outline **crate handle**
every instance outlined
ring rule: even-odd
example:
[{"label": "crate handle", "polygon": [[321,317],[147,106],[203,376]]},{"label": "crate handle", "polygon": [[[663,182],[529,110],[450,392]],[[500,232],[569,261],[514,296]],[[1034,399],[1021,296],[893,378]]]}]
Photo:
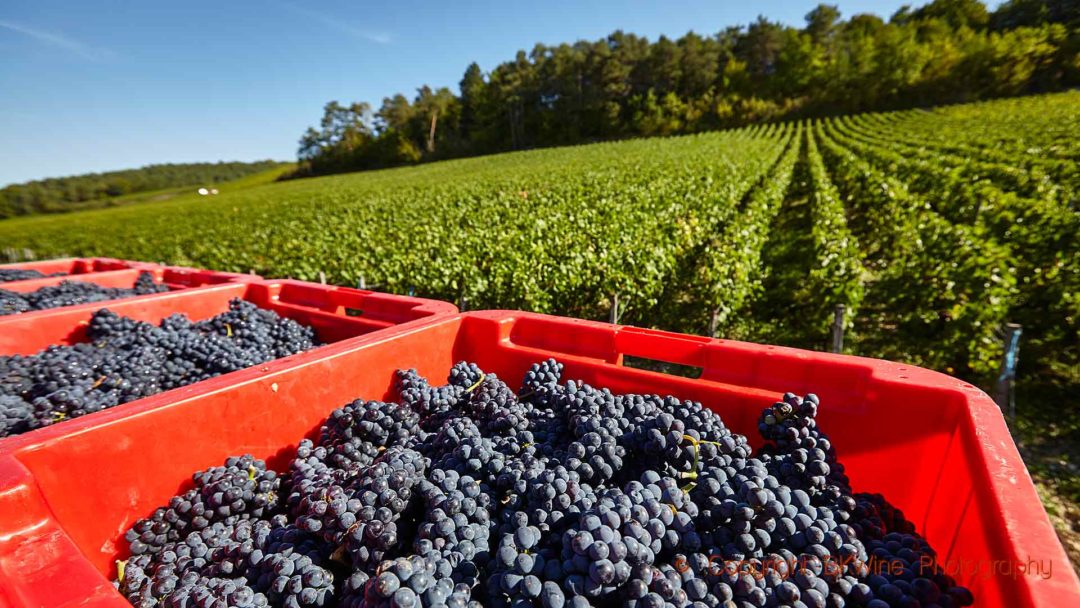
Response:
[{"label": "crate handle", "polygon": [[[694,368],[693,372],[695,377],[708,372],[706,347],[721,342],[698,336],[691,336],[658,330],[616,325],[602,322],[512,311],[477,311],[463,314],[470,318],[487,318],[501,326],[502,339],[508,340],[519,347],[534,349],[543,352],[602,361],[610,365],[623,366],[627,364],[626,358],[655,361]],[[673,375],[688,375],[682,372]]]},{"label": "crate handle", "polygon": [[[640,367],[669,374],[697,378],[705,375],[707,366],[706,347],[717,342],[709,338],[679,334],[657,330],[623,326],[618,329],[615,336],[616,364],[632,367]],[[651,362],[658,362],[665,365],[657,365]]]},{"label": "crate handle", "polygon": [[702,379],[704,372],[703,367],[671,362],[666,360],[652,357],[643,357],[625,354],[620,356],[620,364],[625,367],[649,371],[694,379]]}]

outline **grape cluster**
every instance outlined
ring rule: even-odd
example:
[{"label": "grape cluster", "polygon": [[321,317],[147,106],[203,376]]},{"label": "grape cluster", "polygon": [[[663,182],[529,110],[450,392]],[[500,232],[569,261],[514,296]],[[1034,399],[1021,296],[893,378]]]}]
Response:
[{"label": "grape cluster", "polygon": [[563,378],[564,366],[551,359],[531,366],[517,393],[499,378],[465,362],[453,366],[446,385],[434,387],[414,370],[400,370],[395,377],[397,401],[355,401],[330,413],[314,440],[302,439],[286,474],[278,477],[248,455],[194,476],[194,487],[134,526],[127,537],[132,555],[116,585],[135,605],[432,608],[514,607],[745,608],[783,606],[798,608],[951,608],[973,604],[974,597],[933,564],[934,552],[906,518],[879,495],[853,493],[831,442],[817,425],[818,397],[788,394],[762,412],[758,430],[766,445],[757,451],[700,403],[653,395],[620,394]]},{"label": "grape cluster", "polygon": [[[273,523],[263,520],[237,519],[230,523],[219,521],[188,533],[184,538],[164,543],[155,553],[145,552],[136,554],[121,564],[120,576],[123,582],[119,588],[133,605],[147,608],[157,606],[181,607],[209,605],[243,608],[269,605],[266,597],[254,590],[240,574],[246,570],[249,559],[266,544],[276,526],[284,525],[279,521]],[[211,599],[223,602],[204,604],[198,602]]]},{"label": "grape cluster", "polygon": [[98,411],[147,396],[307,350],[317,345],[313,330],[242,300],[233,300],[228,311],[205,321],[192,322],[182,315],[172,315],[157,326],[119,316],[105,308],[94,313],[87,329],[88,341],[70,346],[51,346],[32,356],[0,356],[0,436],[13,435]]},{"label": "grape cluster", "polygon": [[396,374],[396,385],[402,404],[423,417],[429,428],[437,428],[442,421],[458,406],[465,394],[466,386],[471,386],[473,382],[463,376],[456,376],[452,373],[452,378],[462,378],[461,382],[468,382],[467,385],[452,382],[442,387],[433,387],[414,370],[399,370]]},{"label": "grape cluster", "polygon": [[331,413],[320,432],[320,445],[333,450],[331,461],[340,468],[350,461],[365,465],[370,464],[378,454],[378,447],[402,444],[414,437],[419,429],[420,418],[410,407],[393,403],[373,402],[358,400]]},{"label": "grape cluster", "polygon": [[0,268],[0,283],[35,279],[56,276],[62,276],[66,273],[45,274],[37,270],[17,269],[6,269]]},{"label": "grape cluster", "polygon": [[277,505],[281,479],[272,471],[267,470],[264,463],[249,456],[229,458],[222,467],[214,467],[193,475],[194,487],[186,492],[171,499],[169,504],[156,510],[150,517],[139,521],[125,535],[133,555],[160,552],[170,545],[185,538],[192,532],[198,532],[217,522],[230,525],[243,520],[260,517],[273,512]]},{"label": "grape cluster", "polygon": [[385,451],[371,466],[361,470],[357,476],[340,485],[332,485],[315,494],[304,495],[299,505],[298,527],[310,533],[320,535],[326,543],[347,552],[355,565],[374,565],[381,561],[383,557],[399,540],[396,523],[409,505],[413,488],[423,476],[426,466],[421,455],[415,450],[394,446]]},{"label": "grape cluster", "polygon": [[334,574],[326,568],[327,562],[323,545],[317,537],[292,525],[272,529],[266,540],[264,548],[254,548],[248,557],[247,579],[253,589],[265,594],[271,604],[292,608],[300,606],[325,606],[334,599]]},{"label": "grape cluster", "polygon": [[42,287],[32,292],[21,293],[0,289],[0,316],[30,311],[47,309],[86,303],[112,300],[140,295],[145,295],[165,292],[170,289],[165,285],[155,282],[152,273],[142,271],[139,275],[132,288],[116,288],[104,287],[91,283],[68,280],[61,281],[58,285]]},{"label": "grape cluster", "polygon": [[357,576],[363,583],[347,590],[347,594],[343,599],[342,605],[351,608],[411,608],[425,606],[445,606],[449,608],[463,608],[470,604],[470,586],[466,583],[455,583],[451,574],[453,567],[450,561],[435,554],[408,556],[382,562],[370,578],[366,575]]},{"label": "grape cluster", "polygon": [[762,437],[774,443],[765,447],[764,454],[768,459],[771,472],[786,486],[803,490],[815,497],[821,495],[831,500],[837,500],[842,496],[851,494],[851,490],[829,439],[817,429],[816,418],[819,401],[816,395],[810,393],[805,399],[790,393],[783,395],[783,400],[764,410],[759,421],[759,431]]}]

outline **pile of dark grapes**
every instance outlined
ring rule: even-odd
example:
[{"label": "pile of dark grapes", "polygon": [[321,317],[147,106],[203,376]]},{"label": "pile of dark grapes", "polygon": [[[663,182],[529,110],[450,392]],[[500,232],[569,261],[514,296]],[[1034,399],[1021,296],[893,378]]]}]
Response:
[{"label": "pile of dark grapes", "polygon": [[287,470],[277,476],[252,456],[232,457],[222,466],[195,474],[193,487],[133,526],[126,536],[132,557],[118,564],[117,589],[136,606],[462,608],[467,606],[569,608],[624,606],[635,608],[770,607],[949,608],[973,604],[971,594],[930,563],[934,553],[900,512],[877,495],[853,494],[829,439],[816,427],[817,397],[788,395],[762,412],[759,428],[767,447],[753,455],[745,437],[731,432],[716,414],[697,403],[653,395],[623,395],[562,378],[563,365],[550,360],[532,366],[518,391],[472,364],[455,364],[445,386],[435,387],[411,370],[397,372],[398,402],[357,401],[332,412],[314,441],[304,438]]},{"label": "pile of dark grapes", "polygon": [[205,321],[193,322],[183,315],[173,315],[163,320],[159,326],[122,317],[104,308],[94,313],[87,330],[88,341],[70,346],[52,346],[32,356],[0,356],[0,437],[14,435],[168,390],[307,350],[317,345],[313,330],[246,301],[233,300],[228,311]]},{"label": "pile of dark grapes", "polygon": [[6,269],[0,268],[0,283],[16,281],[29,280],[54,276],[63,276],[65,273],[57,273],[48,275],[36,270],[12,269]]},{"label": "pile of dark grapes", "polygon": [[104,287],[91,283],[77,281],[65,280],[56,285],[39,288],[33,292],[21,293],[0,289],[0,316],[36,310],[41,310],[86,303],[113,300],[121,298],[165,292],[169,290],[166,285],[155,282],[152,274],[144,271],[140,273],[132,288],[116,288]]}]

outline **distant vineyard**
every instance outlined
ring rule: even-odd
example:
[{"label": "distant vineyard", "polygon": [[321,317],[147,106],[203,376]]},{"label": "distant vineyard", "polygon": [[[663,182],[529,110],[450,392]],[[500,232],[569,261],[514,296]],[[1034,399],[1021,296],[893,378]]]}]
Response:
[{"label": "distant vineyard", "polygon": [[1080,307],[1080,168],[1080,92],[949,107],[762,126],[717,133],[506,154],[408,168],[256,186],[207,200],[185,197],[150,205],[0,222],[0,242],[44,255],[95,254],[195,264],[212,268],[314,279],[322,272],[332,282],[352,285],[361,280],[390,292],[410,292],[488,308],[503,306],[602,319],[617,293],[623,322],[824,349],[835,306],[844,304],[848,351],[909,361],[981,380],[995,372],[1001,349],[1000,328],[1007,321],[1023,323],[1030,346],[1026,365],[1076,366]]},{"label": "distant vineyard", "polygon": [[234,180],[278,169],[281,173],[291,165],[285,163],[268,161],[170,164],[150,165],[136,169],[51,178],[10,185],[0,189],[0,218],[49,213],[59,213],[108,207],[136,195],[143,200],[167,199],[175,193],[168,190],[189,186],[206,186]]}]

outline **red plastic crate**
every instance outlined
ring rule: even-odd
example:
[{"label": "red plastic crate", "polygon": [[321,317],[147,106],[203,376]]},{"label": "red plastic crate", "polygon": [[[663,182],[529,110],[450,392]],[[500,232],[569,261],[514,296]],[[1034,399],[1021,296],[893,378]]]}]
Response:
[{"label": "red plastic crate", "polygon": [[314,328],[319,341],[331,343],[432,316],[458,313],[454,305],[440,301],[290,280],[253,280],[249,282],[223,283],[197,289],[181,290],[104,302],[96,302],[0,317],[0,355],[33,354],[51,345],[69,345],[86,340],[86,329],[95,311],[105,308],[123,316],[156,324],[172,314],[181,313],[196,321],[206,319],[227,311],[230,299],[240,298]]},{"label": "red plastic crate", "polygon": [[36,270],[46,275],[60,273],[67,275],[76,275],[115,270],[150,267],[159,265],[149,263],[108,258],[62,258],[64,259],[45,260],[41,261],[0,264],[0,269],[11,269]]},{"label": "red plastic crate", "polygon": [[[29,293],[42,288],[56,285],[63,281],[74,281],[93,284],[109,288],[132,288],[141,273],[146,272],[151,274],[156,282],[164,284],[172,291],[206,287],[225,283],[259,281],[261,277],[254,275],[213,271],[182,267],[167,267],[143,264],[142,267],[99,271],[78,275],[59,276],[0,283],[0,289],[20,293]],[[147,294],[130,296],[107,300],[50,309],[28,311],[0,316],[0,342],[5,331],[5,324],[17,319],[34,318],[40,315],[70,308],[90,307],[94,310],[123,301],[143,301],[147,298],[159,297],[163,294]]]},{"label": "red plastic crate", "polygon": [[[956,379],[922,369],[882,361],[703,338],[525,313],[492,311],[442,317],[344,342],[289,366],[266,366],[241,376],[216,378],[187,394],[165,394],[12,439],[0,449],[0,606],[124,606],[109,581],[124,551],[123,534],[132,523],[189,486],[191,472],[220,464],[228,455],[251,453],[281,470],[301,436],[313,437],[328,412],[356,398],[389,398],[395,369],[413,367],[433,379],[443,380],[454,361],[469,360],[513,383],[535,362],[554,355],[566,364],[564,378],[576,378],[617,391],[668,394],[699,400],[720,413],[731,428],[754,439],[758,414],[784,391],[817,392],[821,397],[820,427],[831,436],[856,490],[882,492],[911,519],[937,550],[946,567],[966,566],[955,577],[974,592],[979,607],[1080,607],[1080,585],[1038,499],[998,409],[983,392]],[[677,377],[623,366],[625,355],[702,367],[700,379]],[[970,567],[1026,563],[1030,559],[1052,564],[1052,575],[980,575]]]}]

